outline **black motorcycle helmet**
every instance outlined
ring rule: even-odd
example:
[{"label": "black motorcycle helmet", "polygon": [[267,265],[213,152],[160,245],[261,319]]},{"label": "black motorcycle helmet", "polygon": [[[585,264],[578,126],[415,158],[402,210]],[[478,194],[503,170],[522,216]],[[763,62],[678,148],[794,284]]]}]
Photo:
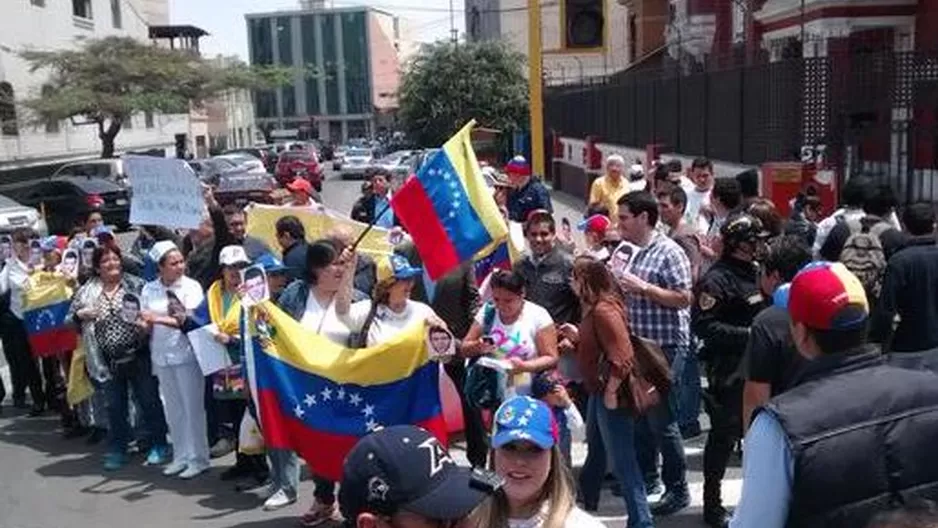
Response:
[{"label": "black motorcycle helmet", "polygon": [[761,221],[756,217],[747,213],[737,213],[729,217],[723,225],[720,230],[724,251],[732,251],[736,249],[743,243],[748,243],[755,244],[768,238],[770,234],[764,227]]}]

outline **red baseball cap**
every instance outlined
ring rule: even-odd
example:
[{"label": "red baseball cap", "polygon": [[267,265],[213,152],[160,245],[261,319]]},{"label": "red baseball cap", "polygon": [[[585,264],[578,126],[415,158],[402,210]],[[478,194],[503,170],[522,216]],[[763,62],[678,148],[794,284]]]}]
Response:
[{"label": "red baseball cap", "polygon": [[869,305],[863,285],[858,278],[841,263],[821,261],[808,264],[797,274],[789,286],[780,288],[774,296],[774,305],[787,309],[792,321],[801,323],[810,328],[821,330],[849,330],[865,322],[869,315]]},{"label": "red baseball cap", "polygon": [[584,232],[590,232],[604,235],[612,223],[609,218],[604,215],[597,214],[585,219],[577,225],[578,229]]},{"label": "red baseball cap", "polygon": [[304,178],[296,178],[286,186],[289,191],[295,192],[299,192],[304,193],[308,195],[312,195],[312,186],[309,181]]}]

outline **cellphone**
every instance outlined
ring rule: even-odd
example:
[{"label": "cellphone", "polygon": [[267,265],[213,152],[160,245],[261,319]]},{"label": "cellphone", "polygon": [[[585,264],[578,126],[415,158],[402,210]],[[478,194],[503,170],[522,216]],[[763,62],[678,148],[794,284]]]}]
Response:
[{"label": "cellphone", "polygon": [[495,341],[493,337],[489,336],[483,336],[481,339],[483,343],[490,345],[494,345]]}]

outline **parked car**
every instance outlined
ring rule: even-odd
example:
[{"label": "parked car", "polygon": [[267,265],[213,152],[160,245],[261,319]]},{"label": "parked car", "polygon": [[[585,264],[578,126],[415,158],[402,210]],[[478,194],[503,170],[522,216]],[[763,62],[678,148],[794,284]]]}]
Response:
[{"label": "parked car", "polygon": [[229,160],[238,166],[251,171],[267,172],[266,168],[261,160],[247,153],[231,153],[212,157]]},{"label": "parked car", "polygon": [[262,147],[254,147],[252,148],[245,148],[231,149],[223,153],[223,155],[243,153],[250,155],[260,160],[263,164],[268,173],[273,173],[276,165],[276,154],[273,149]]},{"label": "parked car", "polygon": [[307,150],[285,150],[279,156],[275,174],[277,182],[282,186],[285,186],[297,177],[302,177],[307,179],[319,193],[322,191],[322,169],[314,152]]},{"label": "parked car", "polygon": [[46,222],[40,211],[35,208],[26,206],[19,203],[8,197],[0,195],[0,233],[7,234],[18,228],[30,228],[41,236],[46,236],[48,233]]},{"label": "parked car", "polygon": [[197,175],[202,182],[211,184],[224,172],[233,170],[237,170],[237,165],[230,159],[218,157],[212,158],[187,160],[187,162]]},{"label": "parked car", "polygon": [[348,147],[344,145],[340,145],[335,147],[333,151],[333,170],[337,171],[341,170]]},{"label": "parked car", "polygon": [[413,173],[419,158],[419,151],[405,150],[401,150],[392,153],[387,156],[373,161],[366,173],[366,177],[370,178],[371,174],[378,169],[386,170],[397,178],[404,179],[409,175]]},{"label": "parked car", "polygon": [[373,152],[371,149],[363,148],[350,148],[345,152],[344,161],[341,170],[341,178],[346,179],[357,178],[361,179],[367,177],[367,171],[374,159]]},{"label": "parked car", "polygon": [[106,178],[82,176],[60,176],[52,178],[19,183],[0,188],[0,192],[25,206],[36,208],[44,212],[49,234],[69,235],[74,228],[80,225],[90,211],[95,210],[100,211],[106,224],[115,226],[122,231],[129,229],[130,196],[127,188]]},{"label": "parked car", "polygon": [[124,186],[129,185],[129,176],[121,158],[102,159],[104,158],[75,162],[67,163],[63,165],[56,171],[52,174],[52,178],[63,177],[76,177],[80,176],[89,177],[97,177],[107,179]]},{"label": "parked car", "polygon": [[241,206],[251,203],[270,204],[279,204],[283,200],[280,194],[287,195],[287,193],[278,193],[280,190],[274,177],[264,172],[252,171],[235,171],[222,172],[212,184],[214,188],[213,192],[220,205],[235,204]]}]

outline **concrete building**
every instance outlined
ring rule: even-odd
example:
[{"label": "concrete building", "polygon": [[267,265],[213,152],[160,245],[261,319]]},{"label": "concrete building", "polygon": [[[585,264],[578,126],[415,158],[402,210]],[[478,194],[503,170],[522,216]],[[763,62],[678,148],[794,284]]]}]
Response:
[{"label": "concrete building", "polygon": [[170,21],[169,12],[169,0],[138,0],[141,4],[140,12],[144,19],[146,19],[149,25],[168,25]]},{"label": "concrete building", "polygon": [[[0,109],[0,180],[34,174],[49,173],[49,167],[69,161],[98,156],[101,149],[96,127],[80,124],[80,119],[49,123],[39,127],[29,125],[27,110],[15,102],[41,92],[46,79],[42,72],[30,73],[27,65],[17,54],[25,48],[60,49],[76,46],[76,39],[121,35],[144,39],[148,37],[147,21],[142,0],[76,0],[69,2],[46,0],[17,0],[4,2],[3,16],[0,20]],[[176,135],[186,133],[187,119],[185,115],[161,116],[139,114],[133,117],[116,138],[118,152],[161,149],[173,154]],[[150,0],[149,5],[167,4],[166,0]]]},{"label": "concrete building", "polygon": [[[614,73],[641,61],[662,48],[668,19],[668,0],[606,0],[604,7],[606,45],[602,50],[577,52],[562,49],[563,31],[562,2],[546,2],[541,4],[541,31],[544,75],[548,84],[566,84]],[[474,40],[502,39],[524,55],[528,55],[528,23],[527,0],[466,0],[467,39]]]},{"label": "concrete building", "polygon": [[395,94],[399,85],[401,49],[408,50],[410,45],[402,36],[400,20],[390,13],[367,7],[357,7],[326,9],[321,2],[303,2],[298,10],[246,15],[251,64],[280,64],[298,68],[295,83],[279,90],[255,93],[255,116],[258,126],[267,130],[276,129],[331,141],[343,142],[351,137],[372,136],[382,114],[390,113],[396,106]]}]

